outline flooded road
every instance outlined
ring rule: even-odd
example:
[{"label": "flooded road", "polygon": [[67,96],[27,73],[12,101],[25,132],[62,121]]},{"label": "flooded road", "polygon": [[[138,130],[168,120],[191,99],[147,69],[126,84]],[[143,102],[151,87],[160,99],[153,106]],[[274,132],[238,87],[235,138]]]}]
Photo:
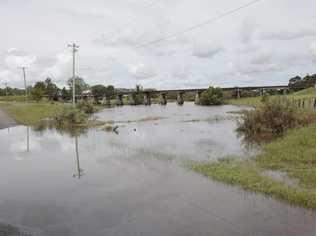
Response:
[{"label": "flooded road", "polygon": [[181,167],[181,163],[186,160],[212,160],[229,155],[246,156],[254,153],[236,135],[236,115],[229,112],[243,109],[235,106],[201,107],[186,103],[182,108],[172,104],[162,107],[154,105],[150,107],[131,107],[127,106],[105,110],[97,115],[99,120],[112,121],[119,126],[118,134],[97,129],[91,129],[77,137],[51,129],[41,130],[21,126],[0,131],[0,223],[9,224],[33,235],[143,235],[278,235],[316,235],[316,213],[291,206],[287,204],[255,194],[247,193],[237,188],[214,182]]}]

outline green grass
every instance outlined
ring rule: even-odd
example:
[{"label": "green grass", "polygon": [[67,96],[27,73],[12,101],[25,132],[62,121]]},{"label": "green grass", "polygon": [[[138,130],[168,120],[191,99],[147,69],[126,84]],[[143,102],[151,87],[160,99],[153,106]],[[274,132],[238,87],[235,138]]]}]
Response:
[{"label": "green grass", "polygon": [[[202,162],[197,162],[189,165],[195,171],[213,179],[234,185],[240,186],[246,190],[263,193],[299,206],[316,209],[316,123],[306,127],[288,132],[285,136],[265,145],[262,153],[255,157],[247,160],[227,159],[214,163]],[[291,178],[298,180],[298,186],[288,186],[287,183],[274,179],[263,174],[263,170],[275,170],[284,172]]]},{"label": "green grass", "polygon": [[32,125],[45,118],[54,116],[57,112],[61,110],[64,105],[60,103],[55,103],[53,104],[45,102],[36,103],[32,102],[27,103],[17,102],[2,102],[1,101],[0,106],[1,107],[6,110],[9,115],[20,124],[27,125]]},{"label": "green grass", "polygon": [[26,99],[25,96],[20,96],[22,95],[17,96],[13,96],[11,95],[9,96],[0,96],[0,101],[3,102],[25,102]]},{"label": "green grass", "polygon": [[[261,99],[263,98],[260,96],[256,97],[249,97],[237,99],[230,99],[225,102],[232,105],[246,105],[256,107],[260,106],[263,104]],[[303,99],[316,98],[316,88],[309,88],[287,95],[286,97],[290,99],[294,98],[295,99]],[[272,96],[269,98],[278,97],[276,96]],[[280,95],[281,97],[283,96],[281,95]]]},{"label": "green grass", "polygon": [[232,105],[234,105],[240,106],[241,105],[254,106],[256,107],[262,105],[261,96],[257,97],[251,97],[236,99],[230,99],[225,102]]},{"label": "green grass", "polygon": [[310,97],[315,98],[316,96],[316,88],[307,88],[309,89],[305,89],[292,94],[291,96],[290,94],[290,98],[292,96],[299,98],[297,97],[310,98]]}]

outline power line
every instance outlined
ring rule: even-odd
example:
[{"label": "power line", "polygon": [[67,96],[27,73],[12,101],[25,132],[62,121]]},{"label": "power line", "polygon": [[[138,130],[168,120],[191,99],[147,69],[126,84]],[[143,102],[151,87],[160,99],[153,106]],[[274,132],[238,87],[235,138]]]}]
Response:
[{"label": "power line", "polygon": [[183,30],[157,39],[143,44],[137,46],[136,48],[141,48],[145,47],[162,42],[163,41],[167,40],[192,31],[214,22],[229,15],[231,15],[241,10],[249,7],[263,0],[254,0],[237,8],[227,11],[217,16],[207,20],[199,24],[195,25]]}]

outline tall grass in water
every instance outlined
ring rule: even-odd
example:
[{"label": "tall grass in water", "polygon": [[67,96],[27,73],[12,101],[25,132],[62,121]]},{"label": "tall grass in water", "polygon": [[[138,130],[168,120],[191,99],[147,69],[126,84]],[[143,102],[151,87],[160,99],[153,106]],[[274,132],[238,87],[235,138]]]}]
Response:
[{"label": "tall grass in water", "polygon": [[59,125],[75,125],[82,124],[86,122],[88,118],[88,115],[83,111],[75,108],[69,107],[65,107],[62,111],[57,114],[54,118],[58,126]]},{"label": "tall grass in water", "polygon": [[314,120],[315,115],[311,113],[305,112],[299,109],[292,105],[290,101],[286,99],[279,99],[270,99],[265,102],[263,106],[257,107],[255,110],[247,111],[243,114],[239,122],[238,126],[238,130],[244,134],[246,138],[251,139],[257,140],[264,139],[270,139],[274,137],[282,135],[286,130],[293,128],[301,127],[306,125],[310,123]]}]

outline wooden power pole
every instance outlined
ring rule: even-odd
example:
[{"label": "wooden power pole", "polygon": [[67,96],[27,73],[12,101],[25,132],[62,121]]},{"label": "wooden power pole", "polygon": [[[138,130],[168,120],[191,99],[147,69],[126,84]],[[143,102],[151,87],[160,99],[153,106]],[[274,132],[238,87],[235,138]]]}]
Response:
[{"label": "wooden power pole", "polygon": [[26,68],[24,65],[22,68],[21,66],[23,73],[24,84],[25,90],[25,102],[27,102],[27,98],[28,94],[27,90],[26,75]]},{"label": "wooden power pole", "polygon": [[72,44],[68,44],[68,47],[72,48],[73,65],[73,69],[72,86],[73,86],[72,88],[73,92],[72,90],[73,99],[72,97],[73,103],[73,107],[75,107],[76,96],[75,91],[75,79],[76,75],[75,74],[75,54],[78,50],[79,46],[74,43]]}]

